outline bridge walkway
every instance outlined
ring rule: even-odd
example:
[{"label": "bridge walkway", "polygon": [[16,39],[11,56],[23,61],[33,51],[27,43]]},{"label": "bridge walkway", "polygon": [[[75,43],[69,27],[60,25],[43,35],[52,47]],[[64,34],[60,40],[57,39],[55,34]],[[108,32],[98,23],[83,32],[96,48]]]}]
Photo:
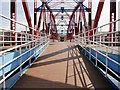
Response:
[{"label": "bridge walkway", "polygon": [[36,61],[26,72],[20,79],[12,88],[77,88],[90,88],[88,89],[97,88],[113,88],[113,87],[92,64],[82,53],[80,53],[74,43],[66,42],[51,42],[50,44],[44,52]]}]

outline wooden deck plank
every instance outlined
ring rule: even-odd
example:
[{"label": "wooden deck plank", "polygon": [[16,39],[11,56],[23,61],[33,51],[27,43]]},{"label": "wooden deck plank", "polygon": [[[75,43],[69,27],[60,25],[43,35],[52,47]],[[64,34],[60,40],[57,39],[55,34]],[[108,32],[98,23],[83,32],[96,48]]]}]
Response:
[{"label": "wooden deck plank", "polygon": [[77,49],[74,45],[74,43],[64,42],[60,42],[54,43],[50,43],[50,45],[44,52],[36,61],[28,70],[20,79],[12,88],[77,88],[90,88],[88,89],[95,88],[113,88],[113,87],[101,74],[92,64],[83,54],[79,53]]}]

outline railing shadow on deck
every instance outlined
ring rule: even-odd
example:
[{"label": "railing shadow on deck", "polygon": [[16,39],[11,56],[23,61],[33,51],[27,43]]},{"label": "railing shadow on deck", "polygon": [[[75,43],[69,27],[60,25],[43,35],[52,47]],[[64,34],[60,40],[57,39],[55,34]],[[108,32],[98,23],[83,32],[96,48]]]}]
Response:
[{"label": "railing shadow on deck", "polygon": [[51,53],[46,55],[40,56],[36,61],[36,62],[49,58],[53,56],[55,56],[62,53],[66,52],[73,48],[72,46],[71,48],[67,48],[60,50],[56,52]]},{"label": "railing shadow on deck", "polygon": [[[87,58],[81,53],[80,52],[77,48],[76,46],[75,46],[71,48],[71,46],[69,46],[67,47],[72,49],[69,49],[68,54],[68,58],[70,57],[70,54],[72,58],[73,57],[73,72],[74,72],[72,76],[74,77],[74,85],[77,86],[78,86],[77,83],[78,79],[76,79],[77,74],[79,78],[79,81],[81,84],[83,88],[90,88],[88,89],[95,88],[103,88],[101,87],[106,88],[115,88],[104,78],[106,77],[103,77],[101,73],[98,71],[97,70]],[[69,60],[70,59],[68,59],[67,63],[66,76],[65,84],[66,83],[67,85],[67,82],[70,76],[68,76]],[[78,63],[75,63],[75,59],[74,57],[78,57],[77,58]],[[89,79],[91,83],[88,83],[86,78],[87,78]],[[82,63],[80,59],[80,58],[82,58]],[[79,55],[80,53],[80,57]],[[78,64],[80,65],[77,65]]]},{"label": "railing shadow on deck", "polygon": [[[68,52],[68,56],[67,58],[57,59],[56,59],[52,61],[48,61],[39,63],[35,63],[37,64],[31,66],[31,68],[38,67],[40,66],[53,64],[62,62],[67,61],[66,74],[65,79],[65,83],[61,83],[60,85],[67,85],[68,83],[67,84],[69,77],[74,77],[74,85],[72,86],[78,87],[77,83],[78,79],[76,79],[76,75],[78,75],[79,79],[80,84],[81,82],[82,88],[90,88],[88,89],[95,88],[99,88],[103,87],[104,89],[104,87],[109,88],[113,88],[112,85],[108,84],[110,83],[108,82],[107,81],[96,69],[92,64],[84,55],[80,53],[76,46],[69,46],[69,47],[56,52],[52,53],[42,56],[40,56],[36,62],[42,60],[46,59],[59,54],[63,53],[67,51]],[[74,71],[73,75],[69,76],[68,77],[68,73],[69,61],[73,61],[73,71]],[[49,82],[51,82],[52,85],[52,83],[55,84],[55,82],[50,81],[41,79],[40,78],[36,80],[38,80],[40,79],[40,80],[44,82],[46,81],[46,83]],[[91,83],[88,84],[86,79],[86,75],[85,77],[86,74],[89,79]],[[75,59],[78,60],[78,63],[75,63]],[[82,58],[83,62],[80,61],[80,58]],[[32,78],[36,78],[31,76],[30,76]],[[79,64],[79,68],[78,65],[75,64]],[[58,83],[58,82],[56,83],[57,85]],[[103,83],[104,81],[105,83],[105,84]],[[50,86],[46,87],[49,88],[49,87]],[[71,54],[71,58],[70,56]],[[83,64],[84,62],[84,66]],[[85,76],[84,74],[85,72]],[[54,86],[53,88],[55,88]],[[63,87],[64,89],[64,86]]]},{"label": "railing shadow on deck", "polygon": [[52,81],[40,78],[31,76],[26,74],[24,74],[22,78],[21,76],[21,80],[20,78],[19,83],[18,81],[16,86],[16,83],[11,89],[11,90],[18,89],[23,89],[21,88],[26,89],[32,89],[33,87],[33,89],[37,88],[35,89],[39,88],[37,89],[42,88],[80,88],[82,87],[77,87],[73,85],[63,83],[55,81]]}]

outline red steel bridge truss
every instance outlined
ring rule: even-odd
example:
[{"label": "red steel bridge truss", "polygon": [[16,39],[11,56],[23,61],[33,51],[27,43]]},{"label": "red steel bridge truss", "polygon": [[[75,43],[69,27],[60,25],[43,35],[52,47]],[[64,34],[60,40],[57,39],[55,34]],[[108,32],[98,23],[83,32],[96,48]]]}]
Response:
[{"label": "red steel bridge truss", "polygon": [[[97,8],[97,12],[96,13],[94,22],[92,22],[92,0],[88,0],[88,6],[86,6],[82,3],[86,0],[70,0],[75,4],[70,4],[66,1],[55,0],[41,0],[42,4],[41,6],[37,6],[37,4],[38,0],[34,0],[34,23],[32,23],[32,21],[28,5],[27,0],[21,0],[24,10],[27,22],[29,27],[36,29],[36,31],[31,30],[33,29],[28,29],[30,30],[30,34],[37,35],[41,34],[40,33],[41,27],[40,27],[42,22],[43,24],[43,32],[50,36],[51,39],[53,39],[57,40],[58,35],[57,26],[62,26],[60,27],[68,26],[67,28],[67,32],[66,36],[67,40],[73,39],[74,37],[74,35],[79,35],[77,34],[82,33],[82,26],[84,22],[85,31],[89,31],[90,29],[95,28],[99,25],[98,24],[101,14],[104,4],[105,0],[100,0]],[[110,2],[110,22],[115,21],[116,19],[116,1],[112,2]],[[17,0],[11,0],[11,6],[10,8],[11,14],[10,18],[16,20],[17,16],[17,10],[16,12],[17,4]],[[65,22],[65,16],[68,17],[69,21],[67,25],[67,23],[61,25],[58,23],[56,23],[56,19],[64,20]],[[16,23],[12,21],[11,22],[10,29],[12,30],[16,30]],[[63,4],[66,2],[69,8],[62,7],[58,9],[58,8],[56,9],[57,5],[59,8],[60,6],[58,5]],[[86,36],[92,36],[96,31],[96,29],[93,33],[93,31],[90,31],[90,33],[86,32]],[[86,20],[86,17],[85,12],[88,12],[88,20]],[[109,32],[113,31],[112,30],[112,25],[111,23]],[[114,31],[116,31],[116,23],[114,23]],[[37,18],[37,13],[40,13],[39,18]],[[60,13],[65,13],[65,15],[60,15]],[[12,41],[15,41],[15,38],[12,38]],[[109,37],[111,38],[112,36],[110,33]],[[14,32],[12,35],[13,36],[15,36]],[[56,18],[59,16],[61,18]],[[92,40],[92,37],[89,38]],[[42,21],[42,17],[44,18]],[[116,36],[114,35],[113,35],[114,37]],[[55,12],[56,14],[53,13]],[[83,17],[83,21],[82,19]],[[50,4],[51,3],[53,4]],[[74,6],[75,5],[77,6]],[[74,9],[71,9],[72,8]],[[72,14],[69,14],[70,13]],[[111,42],[111,39],[110,40]]]}]

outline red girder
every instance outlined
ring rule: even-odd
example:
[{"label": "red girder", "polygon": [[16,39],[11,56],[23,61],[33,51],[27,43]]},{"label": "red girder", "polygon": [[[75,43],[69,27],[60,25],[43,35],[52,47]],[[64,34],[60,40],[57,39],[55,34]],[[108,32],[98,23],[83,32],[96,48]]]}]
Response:
[{"label": "red girder", "polygon": [[42,16],[43,12],[40,12],[40,16],[39,17],[37,29],[38,31],[38,36],[40,33],[40,28]]},{"label": "red girder", "polygon": [[45,13],[45,21],[46,31],[46,35],[48,33],[47,28],[46,17],[46,11]]},{"label": "red girder", "polygon": [[[14,19],[16,22],[17,15],[16,17],[17,11],[16,3],[17,5],[16,0],[11,0],[10,4],[11,4],[10,12],[11,10],[10,15],[11,19]],[[10,21],[10,29],[15,31],[16,29],[16,23],[12,21]],[[15,33],[11,33],[11,36],[13,36],[12,39],[12,41],[16,41],[15,40]],[[15,45],[15,43],[14,42],[11,44]]]},{"label": "red girder", "polygon": [[[110,22],[117,20],[116,19],[116,0],[114,0],[114,2],[111,0],[110,1]],[[113,25],[113,27],[111,23],[110,25],[110,29],[109,32],[112,32],[112,27],[114,32],[115,31],[116,31],[116,21]],[[112,34],[109,35],[109,39],[110,37],[109,41],[112,42],[112,39],[113,39],[113,42],[115,42],[115,32],[113,35],[113,38],[112,38]],[[116,44],[113,44],[113,46],[114,45]],[[112,45],[111,43],[110,46],[111,45]]]},{"label": "red girder", "polygon": [[34,29],[37,29],[37,0],[34,0]]},{"label": "red girder", "polygon": [[92,0],[88,0],[88,6],[89,10],[88,19],[89,25],[88,23],[89,27],[89,30],[91,30],[92,26]]},{"label": "red girder", "polygon": [[[26,0],[22,0],[22,4],[24,9],[25,14],[28,24],[29,27],[33,28],[33,27],[30,14],[27,1]],[[30,30],[30,34],[32,34],[34,35],[34,31],[31,29]],[[32,32],[33,32],[33,33],[32,33]]]},{"label": "red girder", "polygon": [[[53,18],[54,18],[54,16],[49,6],[47,5],[46,4],[46,8],[49,10],[52,17]],[[54,28],[56,29],[56,24],[55,23],[56,23],[55,20],[56,19],[52,19],[54,20]],[[57,29],[56,31],[56,35],[55,33],[57,39]],[[45,3],[45,0],[44,1]]]},{"label": "red girder", "polygon": [[[93,26],[93,28],[95,28],[99,25],[98,24],[100,17],[104,4],[105,0],[100,0],[97,11],[95,19]],[[92,32],[91,30],[90,35],[93,35],[93,31]],[[96,31],[95,29],[94,34]]]},{"label": "red girder", "polygon": [[[85,12],[82,12],[82,15],[84,19],[83,20],[84,20],[84,25],[85,25],[86,32],[89,29],[87,28],[87,22],[86,22]],[[69,25],[70,25],[72,19],[75,13],[75,12],[80,6],[77,4],[77,6],[75,8],[70,18]],[[68,26],[68,30],[69,30],[70,26]],[[82,0],[82,4],[84,0]],[[87,32],[86,35],[87,35]],[[81,8],[82,9],[82,7]],[[68,34],[68,33],[67,33]],[[68,36],[68,35],[67,36]]]}]

